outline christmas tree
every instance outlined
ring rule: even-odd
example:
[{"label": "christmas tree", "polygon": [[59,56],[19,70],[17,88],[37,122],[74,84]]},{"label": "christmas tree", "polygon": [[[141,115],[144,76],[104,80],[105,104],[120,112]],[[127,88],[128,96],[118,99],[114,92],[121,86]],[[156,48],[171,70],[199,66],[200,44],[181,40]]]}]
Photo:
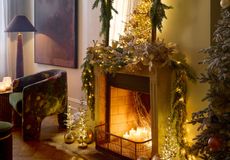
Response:
[{"label": "christmas tree", "polygon": [[87,117],[86,119],[87,115],[87,106],[85,105],[84,104],[83,100],[81,100],[81,107],[79,109],[79,118],[77,124],[77,139],[79,143],[79,147],[82,148],[86,148],[87,146],[87,142],[86,144],[87,138]]},{"label": "christmas tree", "polygon": [[194,140],[195,142],[191,149],[191,152],[196,155],[203,159],[208,160],[230,160],[230,1],[222,0],[221,3],[222,8],[221,11],[221,17],[216,27],[213,38],[213,44],[209,49],[204,49],[204,53],[207,53],[207,57],[204,59],[203,64],[207,64],[207,73],[201,75],[201,82],[209,83],[210,87],[204,100],[208,100],[209,104],[204,110],[194,113],[192,117],[192,124],[199,124],[198,130],[200,131]]}]

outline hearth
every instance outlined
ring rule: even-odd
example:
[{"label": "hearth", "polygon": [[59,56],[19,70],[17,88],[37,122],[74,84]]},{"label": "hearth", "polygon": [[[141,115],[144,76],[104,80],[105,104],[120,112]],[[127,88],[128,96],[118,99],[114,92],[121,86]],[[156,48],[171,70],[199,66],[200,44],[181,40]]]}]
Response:
[{"label": "hearth", "polygon": [[151,158],[153,154],[157,154],[163,139],[164,129],[166,126],[167,118],[170,106],[171,70],[167,68],[162,69],[158,69],[150,72],[148,70],[144,70],[137,72],[127,72],[125,71],[114,74],[104,74],[99,71],[101,70],[96,70],[96,94],[95,92],[96,108],[95,113],[97,126],[95,127],[96,139],[96,148],[101,151],[112,154],[121,159],[136,159],[141,156]]}]

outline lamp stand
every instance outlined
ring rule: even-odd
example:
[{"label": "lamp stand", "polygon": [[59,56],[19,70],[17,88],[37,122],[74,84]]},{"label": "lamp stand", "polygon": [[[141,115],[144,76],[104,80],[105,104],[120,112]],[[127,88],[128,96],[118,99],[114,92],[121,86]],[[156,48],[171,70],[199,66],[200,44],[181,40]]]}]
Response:
[{"label": "lamp stand", "polygon": [[17,36],[17,53],[16,57],[17,55],[16,60],[16,78],[18,78],[24,76],[23,61],[23,47],[22,38],[22,34],[19,32]]}]

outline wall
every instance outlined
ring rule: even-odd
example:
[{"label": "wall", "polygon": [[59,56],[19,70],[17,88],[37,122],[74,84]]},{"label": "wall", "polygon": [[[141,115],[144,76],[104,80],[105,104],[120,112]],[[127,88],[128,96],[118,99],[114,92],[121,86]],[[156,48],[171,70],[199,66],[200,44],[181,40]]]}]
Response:
[{"label": "wall", "polygon": [[[69,100],[74,102],[78,102],[84,95],[81,89],[81,71],[80,66],[82,63],[86,53],[86,48],[92,44],[92,40],[100,40],[99,34],[100,32],[99,13],[99,9],[92,10],[93,0],[87,1],[89,0],[78,0],[78,28],[78,61],[79,67],[76,69],[66,68],[54,66],[40,64],[34,63],[34,33],[25,33],[24,36],[24,69],[25,75],[27,75],[38,72],[44,70],[56,68],[59,68],[67,71],[68,79],[68,90]],[[34,16],[34,1],[28,0],[19,0],[22,1],[23,6],[19,8],[24,8],[26,12],[21,9],[18,12],[18,13],[27,15],[29,19],[33,22]],[[13,61],[12,70],[12,74],[16,73],[15,72],[15,63],[14,65],[15,54],[16,38],[15,40],[16,35],[10,35],[11,41],[11,50],[9,51],[12,55],[12,63]]]},{"label": "wall", "polygon": [[[190,0],[177,0],[175,1],[165,0],[161,2],[163,2],[173,6],[175,9],[168,10],[167,13],[168,20],[164,22],[163,33],[159,34],[160,37],[165,39],[168,42],[175,42],[181,50],[186,56],[187,61],[194,69],[199,76],[201,72],[205,72],[205,66],[198,64],[204,57],[204,54],[199,52],[201,49],[206,48],[210,45],[210,1]],[[202,100],[205,96],[208,86],[207,84],[200,84],[198,81],[196,84],[192,83],[188,83],[188,104],[187,108],[188,114],[188,120],[190,120],[192,112],[198,111],[207,106],[207,102],[202,102]],[[190,141],[192,139],[194,134],[191,134],[192,133],[196,132],[194,127],[188,124],[188,131],[190,132],[189,137]]]}]

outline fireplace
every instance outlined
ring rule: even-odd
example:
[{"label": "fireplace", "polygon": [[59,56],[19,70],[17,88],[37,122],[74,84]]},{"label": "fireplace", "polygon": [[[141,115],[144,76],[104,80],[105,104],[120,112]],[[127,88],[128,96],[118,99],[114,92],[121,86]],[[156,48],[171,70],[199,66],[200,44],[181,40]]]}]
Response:
[{"label": "fireplace", "polygon": [[170,106],[171,70],[167,68],[160,69],[150,72],[147,70],[143,70],[139,72],[121,72],[114,74],[105,74],[101,73],[100,70],[96,70],[96,91],[95,95],[96,105],[95,113],[96,119],[96,125],[95,129],[96,137],[96,148],[101,151],[111,154],[121,159],[136,159],[141,156],[147,157],[150,159],[152,155],[157,154],[163,141],[164,134],[164,128],[166,128],[167,118],[169,112]]}]

